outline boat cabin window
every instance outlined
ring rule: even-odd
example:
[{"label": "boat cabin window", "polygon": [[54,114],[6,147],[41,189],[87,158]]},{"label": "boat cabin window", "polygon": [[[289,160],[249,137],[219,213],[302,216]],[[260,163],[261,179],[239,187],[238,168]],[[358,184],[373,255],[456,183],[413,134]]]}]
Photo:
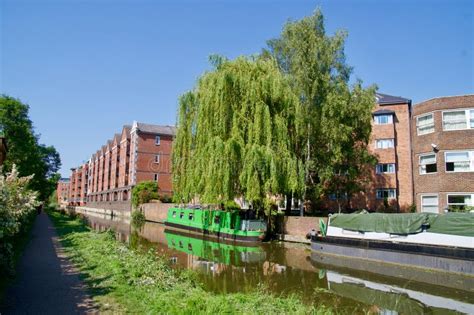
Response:
[{"label": "boat cabin window", "polygon": [[214,223],[216,224],[220,224],[220,216],[215,216],[214,219]]},{"label": "boat cabin window", "polygon": [[192,213],[190,213],[188,217],[189,220],[193,220],[193,218],[194,218]]},{"label": "boat cabin window", "polygon": [[183,248],[183,244],[182,241],[179,241],[179,247],[182,248]]},{"label": "boat cabin window", "polygon": [[181,212],[179,218],[182,219],[184,218],[184,212]]},{"label": "boat cabin window", "polygon": [[188,245],[188,250],[192,251],[190,250],[192,250],[192,245],[190,242]]},{"label": "boat cabin window", "polygon": [[173,211],[172,216],[174,219],[176,216],[176,211]]}]

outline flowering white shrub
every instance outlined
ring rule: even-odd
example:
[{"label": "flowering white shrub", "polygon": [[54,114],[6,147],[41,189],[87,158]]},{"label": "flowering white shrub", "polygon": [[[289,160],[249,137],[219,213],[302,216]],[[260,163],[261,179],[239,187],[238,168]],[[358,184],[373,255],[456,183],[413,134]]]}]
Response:
[{"label": "flowering white shrub", "polygon": [[37,193],[32,191],[27,188],[29,182],[33,176],[20,177],[15,164],[12,171],[6,175],[0,174],[0,272],[11,268],[12,242],[15,236],[20,232],[22,227],[31,217],[39,203],[37,200]]}]

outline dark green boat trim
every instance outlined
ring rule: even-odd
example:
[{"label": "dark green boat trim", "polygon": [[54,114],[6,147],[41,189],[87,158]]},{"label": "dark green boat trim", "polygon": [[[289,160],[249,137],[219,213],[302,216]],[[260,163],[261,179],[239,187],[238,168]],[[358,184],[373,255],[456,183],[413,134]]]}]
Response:
[{"label": "dark green boat trim", "polygon": [[242,236],[224,233],[215,233],[208,230],[203,229],[174,223],[168,222],[164,222],[165,226],[167,226],[195,232],[200,233],[206,236],[209,236],[229,240],[245,242],[259,242],[263,241],[258,237],[250,236]]}]

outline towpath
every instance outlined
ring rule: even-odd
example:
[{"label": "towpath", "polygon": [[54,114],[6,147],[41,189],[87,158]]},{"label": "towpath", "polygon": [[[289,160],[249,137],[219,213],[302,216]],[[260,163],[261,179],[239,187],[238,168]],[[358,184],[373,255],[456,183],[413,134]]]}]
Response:
[{"label": "towpath", "polygon": [[73,314],[96,313],[92,301],[86,292],[86,287],[80,279],[77,271],[65,257],[54,227],[48,216],[44,212],[37,216],[32,232],[31,240],[26,247],[17,269],[17,279],[6,292],[3,302],[0,306],[0,314]]}]

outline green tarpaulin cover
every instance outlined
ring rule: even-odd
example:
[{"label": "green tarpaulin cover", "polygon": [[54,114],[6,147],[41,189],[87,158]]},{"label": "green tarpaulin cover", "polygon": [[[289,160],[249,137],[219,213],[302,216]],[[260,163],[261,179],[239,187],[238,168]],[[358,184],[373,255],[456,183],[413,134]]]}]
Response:
[{"label": "green tarpaulin cover", "polygon": [[474,236],[474,214],[470,213],[450,213],[441,215],[426,213],[406,213],[402,214],[366,213],[359,213],[355,214],[337,214],[332,216],[330,220],[330,226],[338,227],[348,230],[367,232],[373,232],[395,234],[412,234],[421,232],[423,223],[429,226],[428,232],[446,234],[468,236]]},{"label": "green tarpaulin cover", "polygon": [[428,230],[428,232],[444,234],[467,236],[474,237],[474,213],[448,213],[444,215],[438,215]]}]

